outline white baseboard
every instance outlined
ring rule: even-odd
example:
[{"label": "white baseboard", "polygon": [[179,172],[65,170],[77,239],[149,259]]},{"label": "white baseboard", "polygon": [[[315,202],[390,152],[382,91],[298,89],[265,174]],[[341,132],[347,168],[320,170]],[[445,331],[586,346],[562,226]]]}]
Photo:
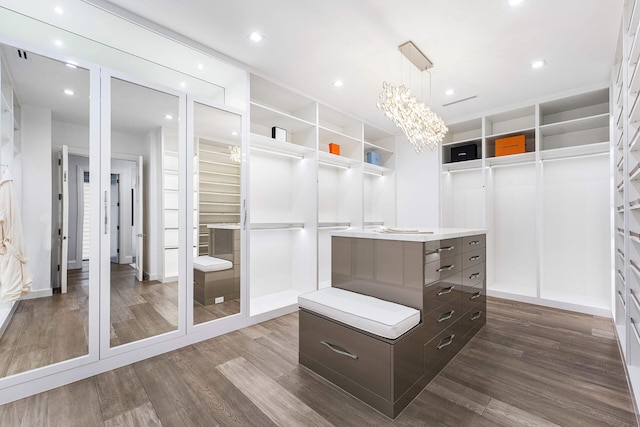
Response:
[{"label": "white baseboard", "polygon": [[612,318],[612,314],[611,310],[595,307],[581,305],[535,297],[521,295],[498,291],[487,290],[487,295],[489,296],[506,299],[533,304],[554,308],[577,312],[587,314],[595,315],[610,318]]},{"label": "white baseboard", "polygon": [[25,296],[21,297],[22,300],[39,298],[46,297],[53,295],[53,293],[52,289],[46,289],[42,290],[34,290]]}]

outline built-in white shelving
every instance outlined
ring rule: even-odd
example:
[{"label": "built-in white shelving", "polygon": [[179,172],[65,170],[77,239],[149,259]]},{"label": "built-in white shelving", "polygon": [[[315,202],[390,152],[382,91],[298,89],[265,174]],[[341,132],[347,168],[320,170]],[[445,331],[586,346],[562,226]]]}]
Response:
[{"label": "built-in white shelving", "polygon": [[[450,132],[442,146],[441,225],[445,227],[476,227],[488,229],[487,256],[487,288],[489,294],[605,315],[611,304],[608,282],[609,268],[609,199],[610,105],[609,88],[601,88],[556,98],[448,125]],[[496,145],[498,139],[524,135],[524,153],[497,156]],[[452,150],[465,151],[468,146],[477,156],[457,162]],[[601,264],[584,266],[585,259],[605,259]],[[573,214],[576,206],[590,206],[577,216]]]},{"label": "built-in white shelving", "polygon": [[[395,224],[395,136],[289,89],[252,74],[251,79],[250,150],[250,275],[251,315],[296,304],[298,294],[330,284],[331,245],[330,235],[333,230]],[[380,164],[367,163],[367,152],[379,154]],[[272,127],[281,128],[280,139],[273,138]],[[339,145],[339,154],[330,153],[330,144]]]},{"label": "built-in white shelving", "polygon": [[[249,250],[250,315],[257,315],[297,303],[297,295],[313,289],[315,274],[315,250],[310,243],[309,235],[314,233],[316,215],[312,208],[316,196],[314,171],[316,160],[317,106],[310,100],[295,93],[278,87],[257,76],[251,76],[251,122],[249,174],[249,219]],[[284,130],[286,134],[283,139],[272,138],[272,130],[274,126]]]}]

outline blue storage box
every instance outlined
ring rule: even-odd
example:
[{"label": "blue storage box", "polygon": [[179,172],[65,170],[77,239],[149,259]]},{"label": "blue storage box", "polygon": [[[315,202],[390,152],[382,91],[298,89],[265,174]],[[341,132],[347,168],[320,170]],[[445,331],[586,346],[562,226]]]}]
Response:
[{"label": "blue storage box", "polygon": [[366,162],[372,164],[379,166],[381,166],[381,155],[378,153],[371,151],[367,152],[366,153]]}]

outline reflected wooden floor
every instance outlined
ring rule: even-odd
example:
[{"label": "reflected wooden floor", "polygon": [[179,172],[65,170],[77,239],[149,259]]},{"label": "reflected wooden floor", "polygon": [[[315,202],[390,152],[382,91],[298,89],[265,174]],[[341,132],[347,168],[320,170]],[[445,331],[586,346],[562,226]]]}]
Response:
[{"label": "reflected wooden floor", "polygon": [[[84,262],[83,268],[68,271],[68,293],[20,301],[6,330],[0,340],[0,378],[88,354],[88,315],[89,271],[88,262]],[[111,264],[111,346],[116,346],[178,329],[178,294],[176,282],[164,283],[153,281],[137,281],[133,267],[125,264]],[[194,305],[194,318],[197,324],[240,312],[239,299],[210,306]]]},{"label": "reflected wooden floor", "polygon": [[115,264],[111,263],[110,308],[110,321],[111,325],[110,338],[110,343],[112,347],[176,330],[178,326],[178,282],[138,281],[135,275],[135,269],[127,264]]},{"label": "reflected wooden floor", "polygon": [[70,270],[68,277],[68,292],[64,294],[56,294],[48,297],[20,300],[5,332],[0,340],[0,377],[6,376],[26,371],[84,355],[88,353],[88,269]]},{"label": "reflected wooden floor", "polygon": [[232,424],[250,426],[293,425],[376,426],[380,425],[473,426],[515,425],[548,426],[637,425],[611,321],[607,319],[498,299],[488,298],[487,324],[404,411],[393,422],[297,363],[298,317],[295,313],[208,340],[0,407],[0,425],[28,425],[103,426],[122,425],[207,426]]}]

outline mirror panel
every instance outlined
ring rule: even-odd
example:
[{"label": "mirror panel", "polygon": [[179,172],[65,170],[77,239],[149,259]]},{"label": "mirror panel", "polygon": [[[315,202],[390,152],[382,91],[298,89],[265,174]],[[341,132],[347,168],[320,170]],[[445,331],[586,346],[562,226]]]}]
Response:
[{"label": "mirror panel", "polygon": [[178,123],[181,119],[178,96],[120,79],[111,76],[111,154],[109,223],[110,306],[110,346],[114,347],[177,330],[179,322],[178,278],[179,274],[179,228],[178,217],[180,205],[179,188],[179,166],[182,162],[179,153]]},{"label": "mirror panel", "polygon": [[241,247],[241,149],[242,119],[239,115],[200,103],[195,102],[193,107],[194,139],[194,242],[193,288],[194,325],[240,313]]},{"label": "mirror panel", "polygon": [[[2,148],[0,159],[3,178],[12,177],[13,207],[12,227],[22,222],[22,239],[13,233],[0,243],[0,248],[7,244],[22,245],[32,279],[30,292],[17,299],[8,296],[8,268],[0,276],[0,293],[5,301],[0,302],[0,378],[89,354],[89,284],[97,279],[97,269],[90,269],[90,264],[97,265],[97,260],[93,260],[91,246],[96,234],[90,227],[93,211],[90,194],[95,185],[94,174],[90,167],[90,70],[45,57],[19,47],[0,45],[2,92]],[[0,210],[9,208],[3,204]]]}]

